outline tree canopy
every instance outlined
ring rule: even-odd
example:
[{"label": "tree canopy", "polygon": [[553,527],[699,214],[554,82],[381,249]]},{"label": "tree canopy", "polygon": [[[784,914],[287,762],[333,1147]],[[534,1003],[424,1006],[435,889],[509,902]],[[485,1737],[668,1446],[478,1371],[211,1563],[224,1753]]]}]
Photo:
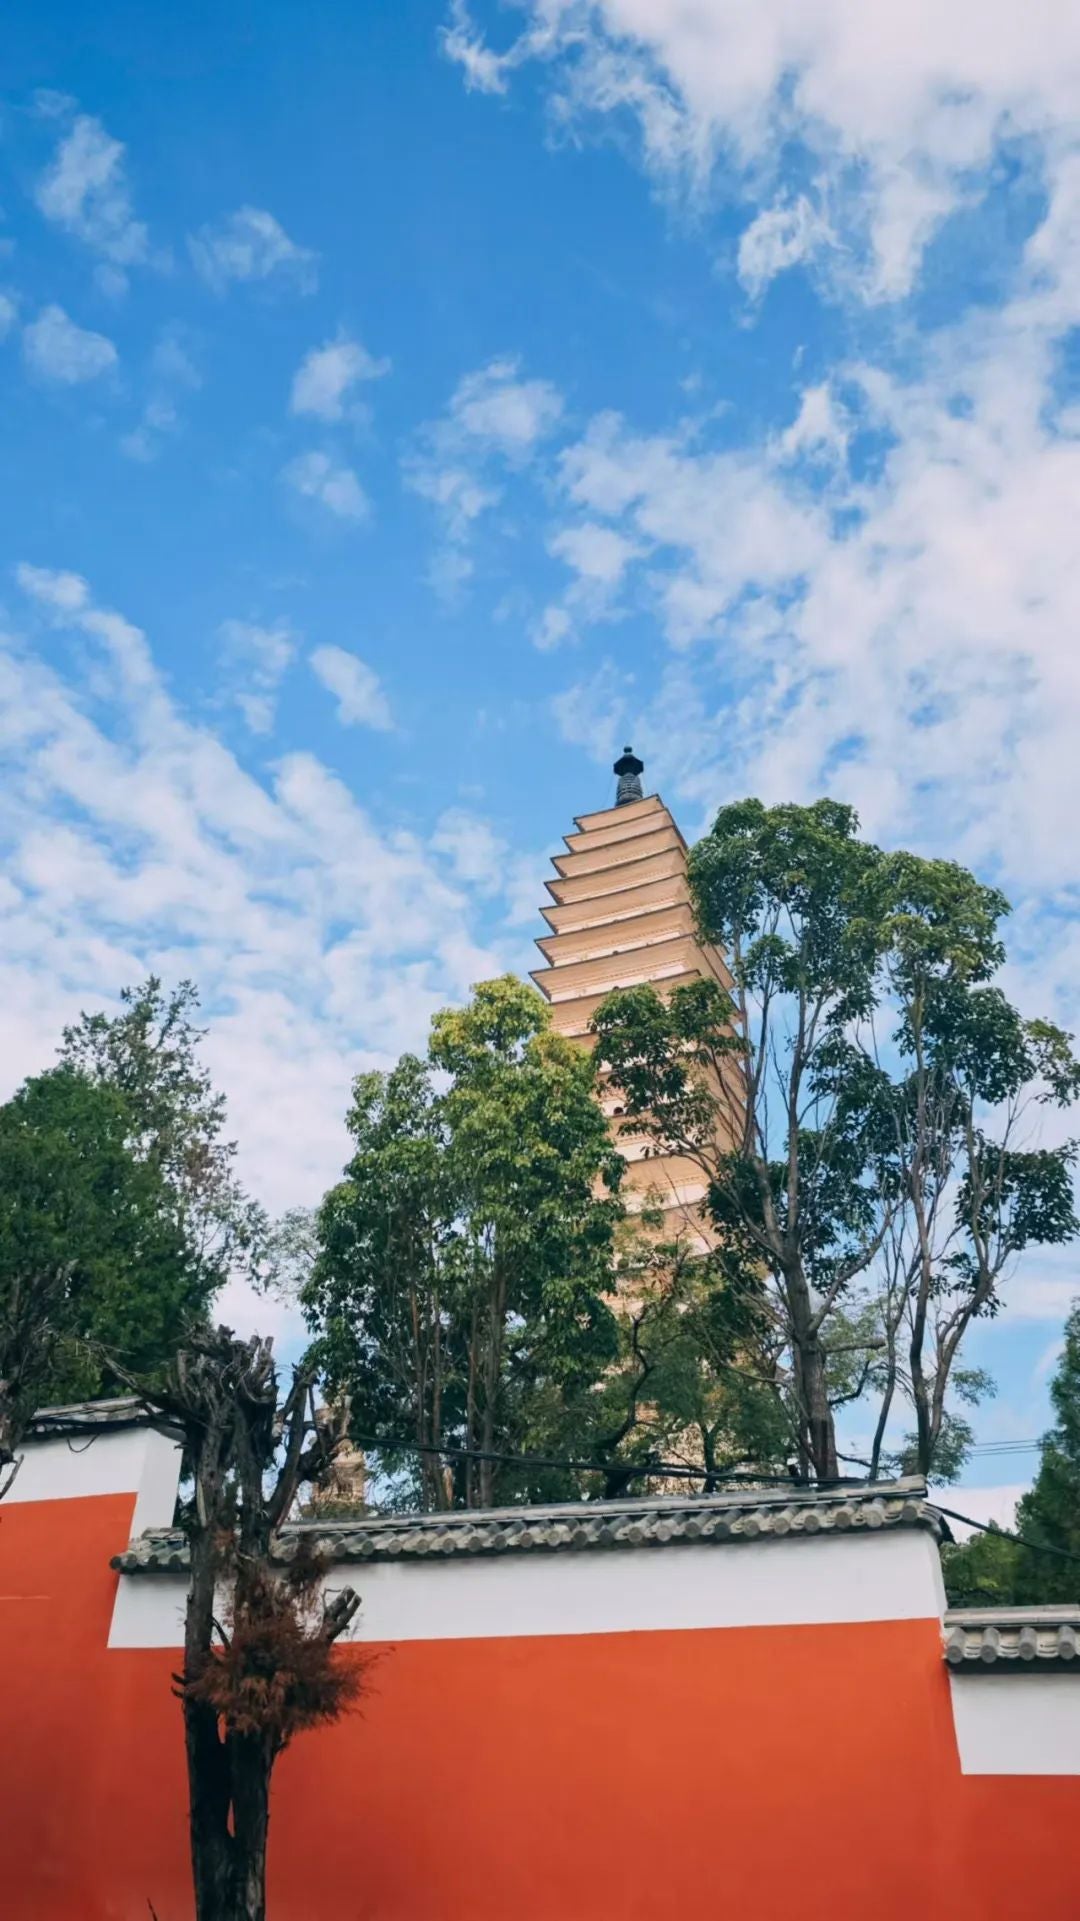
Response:
[{"label": "tree canopy", "polygon": [[237,1144],[225,1137],[226,1104],[199,1052],[204,1033],[195,1022],[200,1000],[195,985],[187,979],[168,991],[153,974],[137,987],[122,989],[120,1014],[85,1013],[63,1032],[60,1060],[121,1096],[130,1119],[129,1144],[136,1157],[157,1172],[170,1199],[174,1215],[211,1292],[233,1273],[257,1270],[267,1227],[263,1210],[246,1195],[236,1171]]},{"label": "tree canopy", "polygon": [[0,1110],[0,1462],[11,1457],[35,1405],[112,1391],[117,1383],[109,1360],[151,1376],[169,1360],[189,1323],[199,1319],[228,1274],[253,1265],[262,1244],[263,1214],[244,1194],[235,1172],[235,1146],[223,1138],[224,1104],[199,1056],[201,1033],[193,1021],[198,996],[189,982],[167,994],[155,977],[124,993],[119,1015],[85,1014],[64,1032],[58,1067],[31,1078]]},{"label": "tree canopy", "polygon": [[976,1533],[968,1543],[944,1551],[944,1571],[952,1605],[997,1605],[1080,1604],[1080,1302],[1075,1302],[1066,1322],[1063,1350],[1049,1389],[1055,1424],[1042,1439],[1039,1470],[1031,1490],[1019,1502],[1013,1530]]},{"label": "tree canopy", "polygon": [[[996,1312],[1001,1285],[1027,1247],[1064,1241],[1078,1231],[1072,1200],[1072,1145],[1044,1148],[1031,1134],[1039,1104],[1073,1102],[1080,1079],[1068,1036],[1047,1021],[1023,1019],[993,979],[1003,959],[1004,898],[956,864],[885,852],[859,839],[854,811],[833,801],[769,808],[752,799],[725,807],[689,859],[700,934],[726,954],[731,977],[695,981],[664,997],[648,986],[609,995],[594,1018],[599,1048],[631,1116],[665,1148],[695,1159],[709,1182],[708,1206],[727,1258],[765,1278],[771,1350],[793,1444],[805,1474],[834,1480],[841,1469],[834,1422],[837,1403],[874,1393],[879,1412],[866,1464],[874,1475],[903,1456],[924,1474],[956,1462],[967,1430],[947,1393],[978,1394],[980,1377],[956,1366],[960,1345],[972,1319]],[[901,1451],[886,1444],[898,1400],[911,1408],[915,1430]]]},{"label": "tree canopy", "polygon": [[161,1365],[175,1346],[188,1318],[204,1310],[209,1292],[206,1273],[195,1260],[159,1169],[131,1152],[131,1115],[121,1094],[65,1065],[30,1079],[0,1110],[0,1413],[9,1452],[35,1406],[115,1390],[115,1381],[100,1353],[104,1347],[144,1370]]},{"label": "tree canopy", "polygon": [[391,1072],[358,1077],[348,1121],[355,1148],[342,1182],[327,1195],[318,1219],[319,1253],[302,1297],[309,1324],[320,1337],[330,1382],[351,1395],[354,1431],[389,1464],[398,1465],[424,1505],[487,1504],[515,1478],[493,1457],[520,1447],[532,1407],[551,1397],[566,1403],[588,1388],[617,1351],[616,1325],[608,1300],[621,1168],[594,1095],[591,1057],[549,1031],[545,1007],[532,989],[508,976],[479,986],[467,1007],[435,1016],[427,1059],[405,1055]]}]

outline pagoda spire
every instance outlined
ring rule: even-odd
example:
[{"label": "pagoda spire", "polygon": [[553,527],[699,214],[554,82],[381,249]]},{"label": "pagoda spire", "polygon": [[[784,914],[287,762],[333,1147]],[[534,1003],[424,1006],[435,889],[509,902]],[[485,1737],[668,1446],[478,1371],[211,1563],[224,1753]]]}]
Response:
[{"label": "pagoda spire", "polygon": [[625,805],[643,799],[643,791],[640,777],[644,768],[644,763],[640,758],[634,755],[632,747],[628,745],[624,747],[622,756],[614,763],[613,770],[618,777],[618,786],[615,806]]}]

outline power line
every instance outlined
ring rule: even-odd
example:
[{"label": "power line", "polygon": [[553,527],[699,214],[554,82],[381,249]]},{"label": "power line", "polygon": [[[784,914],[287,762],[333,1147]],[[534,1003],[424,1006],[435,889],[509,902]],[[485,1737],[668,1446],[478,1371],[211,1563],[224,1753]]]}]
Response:
[{"label": "power line", "polygon": [[357,1444],[383,1454],[411,1453],[458,1459],[471,1459],[504,1465],[556,1469],[603,1475],[616,1474],[634,1479],[654,1477],[717,1480],[788,1486],[792,1485],[792,1475],[767,1475],[752,1471],[710,1469],[685,1463],[650,1460],[643,1463],[632,1463],[614,1459],[606,1462],[479,1449],[450,1445],[425,1444],[369,1435],[354,1435]]},{"label": "power line", "polygon": [[992,1523],[982,1522],[932,1501],[931,1505],[941,1514],[950,1519],[958,1521],[979,1531],[1005,1539],[1033,1553],[1048,1554],[1080,1566],[1080,1554],[1045,1543],[1036,1543]]}]

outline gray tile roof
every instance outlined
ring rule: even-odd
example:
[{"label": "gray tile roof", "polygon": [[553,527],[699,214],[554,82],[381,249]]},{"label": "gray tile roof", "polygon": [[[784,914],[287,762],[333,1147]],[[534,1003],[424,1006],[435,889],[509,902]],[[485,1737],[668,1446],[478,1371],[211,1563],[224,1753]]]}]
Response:
[{"label": "gray tile roof", "polygon": [[944,1627],[946,1660],[953,1671],[967,1674],[1021,1672],[1068,1671],[1080,1674],[1080,1607],[1035,1607],[1023,1608],[956,1609],[946,1612]]},{"label": "gray tile roof", "polygon": [[[924,1528],[940,1539],[944,1525],[926,1498],[925,1483],[913,1477],[894,1482],[824,1491],[743,1489],[738,1492],[689,1498],[675,1497],[390,1517],[374,1516],[351,1522],[301,1522],[285,1527],[277,1552],[287,1560],[301,1534],[314,1538],[336,1563],[503,1555],[509,1553],[626,1549],[681,1544],[736,1544],[748,1541],[894,1531],[898,1528]],[[111,1564],[126,1573],[181,1572],[187,1567],[187,1545],[180,1530],[150,1530],[135,1539]]]},{"label": "gray tile roof", "polygon": [[43,1439],[54,1433],[60,1434],[152,1424],[154,1419],[136,1396],[123,1396],[40,1408],[33,1417],[28,1431],[31,1436]]}]

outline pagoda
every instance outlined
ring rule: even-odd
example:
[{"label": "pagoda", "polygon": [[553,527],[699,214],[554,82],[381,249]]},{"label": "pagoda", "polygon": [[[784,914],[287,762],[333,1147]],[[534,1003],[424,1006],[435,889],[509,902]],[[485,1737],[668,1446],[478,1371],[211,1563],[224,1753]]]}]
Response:
[{"label": "pagoda", "polygon": [[[715,980],[729,992],[734,984],[721,951],[698,938],[689,885],[686,842],[661,796],[642,791],[643,762],[628,745],[613,767],[618,783],[614,806],[575,818],[575,831],[564,837],[566,852],[553,857],[554,876],[545,883],[552,902],[540,909],[551,932],[536,942],[547,963],[531,976],[551,1005],[552,1027],[558,1032],[588,1047],[595,1044],[589,1023],[602,1001],[612,990],[648,983],[664,994],[700,978]],[[631,1209],[653,1204],[663,1209],[665,1237],[688,1240],[704,1249],[714,1242],[700,1209],[707,1187],[701,1168],[687,1158],[667,1153],[619,1121],[624,1110],[617,1092],[601,1084],[600,1099],[627,1167]]]}]

